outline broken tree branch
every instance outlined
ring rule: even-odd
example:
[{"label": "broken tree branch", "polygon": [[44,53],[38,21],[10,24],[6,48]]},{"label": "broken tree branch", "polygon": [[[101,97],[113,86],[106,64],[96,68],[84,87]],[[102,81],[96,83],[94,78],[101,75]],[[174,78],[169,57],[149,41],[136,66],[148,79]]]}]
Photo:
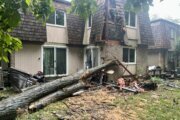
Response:
[{"label": "broken tree branch", "polygon": [[[93,74],[107,67],[112,65],[116,65],[115,62],[116,61],[111,61],[97,67],[89,69],[84,72],[80,72],[70,76],[61,78],[48,83],[46,83],[35,88],[29,90],[22,93],[0,101],[0,119],[6,120],[7,119],[11,119],[15,117],[16,117],[16,110],[19,108],[24,107],[27,105],[28,105],[36,100],[45,96],[56,91],[65,87],[66,86],[71,85],[76,83],[81,79],[85,79],[92,75]],[[7,118],[10,117],[12,118]]]},{"label": "broken tree branch", "polygon": [[64,90],[60,90],[49,95],[43,98],[42,98],[36,102],[32,103],[29,107],[30,112],[31,111],[35,111],[39,109],[41,109],[49,104],[58,101],[56,100],[61,100],[70,96],[74,93],[81,89],[85,87],[85,84],[81,82],[80,83],[74,84],[68,87],[63,89]]}]

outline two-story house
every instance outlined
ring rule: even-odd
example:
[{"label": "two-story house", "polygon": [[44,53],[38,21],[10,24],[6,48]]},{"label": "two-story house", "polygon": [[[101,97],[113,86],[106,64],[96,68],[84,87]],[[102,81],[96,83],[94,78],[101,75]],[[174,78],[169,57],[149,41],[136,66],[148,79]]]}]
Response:
[{"label": "two-story house", "polygon": [[178,61],[180,61],[175,58],[175,54],[174,52],[176,48],[176,43],[177,43],[180,36],[180,25],[177,24],[164,19],[158,19],[151,22],[151,26],[153,34],[154,40],[154,45],[150,47],[148,55],[148,64],[150,65],[154,65],[159,66],[164,69],[164,68],[173,69],[179,65]]},{"label": "two-story house", "polygon": [[22,15],[22,22],[21,26],[17,28],[13,33],[13,35],[19,37],[23,42],[23,49],[11,55],[11,66],[25,71],[29,73],[34,74],[38,71],[43,71],[45,75],[51,77],[58,76],[62,76],[71,74],[81,69],[85,69],[93,67],[105,62],[108,60],[113,59],[113,55],[114,56],[124,63],[130,71],[134,74],[143,73],[148,65],[147,60],[148,46],[149,44],[153,45],[152,33],[150,23],[148,12],[142,12],[137,14],[133,12],[124,11],[124,0],[97,0],[98,8],[97,12],[93,15],[89,16],[89,19],[86,21],[72,14],[67,14],[67,10],[71,4],[64,0],[54,0],[55,11],[50,17],[45,26],[35,20],[33,16],[29,15]]}]

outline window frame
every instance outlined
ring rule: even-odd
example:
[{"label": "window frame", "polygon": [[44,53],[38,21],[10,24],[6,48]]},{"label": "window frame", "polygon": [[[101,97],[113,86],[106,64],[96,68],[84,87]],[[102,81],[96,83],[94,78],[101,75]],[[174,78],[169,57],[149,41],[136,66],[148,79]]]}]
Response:
[{"label": "window frame", "polygon": [[[174,28],[170,28],[170,39],[173,39],[176,40],[176,30]],[[174,36],[172,37],[172,36]],[[173,34],[173,35],[172,35]]]},{"label": "window frame", "polygon": [[87,58],[86,55],[86,50],[88,49],[92,50],[91,51],[92,56],[91,59],[93,65],[93,58],[94,54],[93,53],[93,49],[96,48],[98,49],[98,67],[100,64],[100,47],[98,46],[89,46],[85,48],[84,49],[84,69],[88,69],[86,65]]},{"label": "window frame", "polygon": [[[92,28],[92,17],[94,16],[90,15],[87,20],[87,28],[90,29]],[[89,26],[89,21],[89,17],[91,17],[91,21],[90,22],[91,22],[91,26]]]},{"label": "window frame", "polygon": [[[136,48],[123,47],[122,50],[122,61],[126,64],[136,64]],[[128,49],[128,62],[124,62],[123,59],[124,53],[123,55],[124,51],[124,48]],[[134,50],[134,62],[130,62],[130,50]]]},{"label": "window frame", "polygon": [[[135,26],[131,26],[130,24],[131,20],[131,16],[130,13],[132,12],[128,11],[125,11],[125,16],[126,14],[126,12],[128,13],[128,25],[127,23],[126,27],[133,28],[137,28],[137,14],[135,12]],[[126,23],[126,18],[125,21]]]},{"label": "window frame", "polygon": [[[54,14],[55,19],[54,17],[55,20],[54,22],[56,22],[54,24],[50,23],[49,24],[46,20],[46,25],[50,26],[61,27],[66,27],[67,23],[67,17],[66,19],[67,15],[66,17],[66,12],[62,10],[58,9],[56,9],[53,14]],[[56,12],[59,11],[64,13],[64,25],[58,25],[56,21],[57,21],[56,18]]]},{"label": "window frame", "polygon": [[[41,52],[42,50],[41,59],[42,57],[41,62],[41,71],[44,72],[44,65],[43,67],[44,61],[44,48],[53,48],[54,50],[54,74],[49,75],[45,75],[45,77],[53,77],[60,76],[58,77],[66,76],[70,73],[68,73],[69,69],[68,70],[69,66],[68,68],[69,65],[68,60],[69,62],[69,56],[68,58],[69,54],[68,55],[69,51],[69,50],[67,46],[52,45],[44,45],[43,47],[42,45]],[[66,49],[66,74],[55,74],[58,72],[55,70],[56,66],[56,50],[57,48]]]}]

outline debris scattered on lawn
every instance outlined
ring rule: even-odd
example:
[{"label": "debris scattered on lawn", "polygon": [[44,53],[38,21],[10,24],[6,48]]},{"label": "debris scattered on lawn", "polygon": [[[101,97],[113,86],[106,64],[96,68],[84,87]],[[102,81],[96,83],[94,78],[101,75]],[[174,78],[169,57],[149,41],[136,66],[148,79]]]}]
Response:
[{"label": "debris scattered on lawn", "polygon": [[[64,101],[64,103],[68,109],[63,111],[57,111],[53,112],[55,116],[59,119],[67,119],[69,118],[73,120],[80,120],[85,119],[100,120],[98,119],[107,120],[122,120],[126,119],[126,113],[114,104],[114,100],[115,100],[117,96],[122,95],[119,92],[113,93],[106,88],[104,88],[94,91],[88,91],[84,93],[79,96],[66,99],[66,101]],[[134,113],[130,114],[130,116],[135,119],[138,116]]]}]

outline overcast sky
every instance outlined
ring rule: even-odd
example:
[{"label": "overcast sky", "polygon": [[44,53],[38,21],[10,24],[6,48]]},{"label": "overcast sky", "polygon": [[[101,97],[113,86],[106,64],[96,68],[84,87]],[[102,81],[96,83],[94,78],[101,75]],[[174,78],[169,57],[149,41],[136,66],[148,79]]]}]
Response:
[{"label": "overcast sky", "polygon": [[154,0],[154,6],[150,8],[149,15],[150,13],[150,17],[153,17],[151,16],[156,15],[160,17],[160,18],[164,18],[171,17],[176,19],[180,19],[180,0],[165,0],[162,2],[158,2],[161,0]]}]

